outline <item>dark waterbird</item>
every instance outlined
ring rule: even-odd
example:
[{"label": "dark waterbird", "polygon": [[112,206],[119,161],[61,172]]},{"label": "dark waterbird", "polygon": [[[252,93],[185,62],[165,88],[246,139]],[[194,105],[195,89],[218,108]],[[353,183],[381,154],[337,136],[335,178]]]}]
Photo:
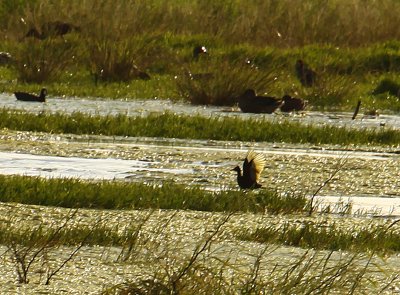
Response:
[{"label": "dark waterbird", "polygon": [[0,66],[11,64],[13,61],[13,59],[10,53],[6,52],[0,52]]},{"label": "dark waterbird", "polygon": [[297,61],[295,65],[295,69],[297,77],[300,81],[302,85],[306,87],[310,87],[314,85],[316,81],[317,73],[308,66],[303,60],[299,59]]},{"label": "dark waterbird", "polygon": [[243,175],[240,166],[236,166],[233,170],[237,172],[237,181],[240,188],[245,189],[254,189],[262,187],[259,183],[260,176],[265,166],[266,161],[263,155],[255,153],[253,150],[249,150],[244,160],[243,165]]},{"label": "dark waterbird", "polygon": [[[188,74],[191,80],[201,80],[206,81],[211,79],[214,78],[214,74],[209,72],[201,73],[192,73],[189,71],[188,70]],[[194,61],[198,61],[201,55],[208,55],[208,52],[205,46],[195,46],[193,50],[193,59]]]},{"label": "dark waterbird", "polygon": [[193,58],[194,60],[198,60],[201,55],[209,54],[208,53],[208,52],[205,46],[195,46],[193,50]]},{"label": "dark waterbird", "polygon": [[40,33],[39,30],[35,27],[31,28],[26,34],[25,37],[32,37],[38,39],[43,40],[50,36],[61,36],[61,37],[73,31],[80,31],[80,27],[74,25],[70,23],[59,21],[55,21],[51,22],[47,22],[42,25],[41,28]]},{"label": "dark waterbird", "polygon": [[33,94],[22,92],[14,92],[15,96],[16,96],[17,100],[23,101],[40,102],[45,102],[45,98],[47,94],[47,91],[44,87],[42,90],[41,88],[40,95],[38,96]]},{"label": "dark waterbird", "polygon": [[300,111],[304,109],[306,105],[306,101],[300,98],[291,97],[290,95],[285,95],[282,97],[283,103],[280,108],[281,111],[284,112]]},{"label": "dark waterbird", "polygon": [[272,113],[283,104],[283,101],[278,99],[274,97],[264,96],[257,96],[253,89],[247,89],[242,95],[238,97],[238,105],[242,112],[249,113],[266,113],[270,114]]}]

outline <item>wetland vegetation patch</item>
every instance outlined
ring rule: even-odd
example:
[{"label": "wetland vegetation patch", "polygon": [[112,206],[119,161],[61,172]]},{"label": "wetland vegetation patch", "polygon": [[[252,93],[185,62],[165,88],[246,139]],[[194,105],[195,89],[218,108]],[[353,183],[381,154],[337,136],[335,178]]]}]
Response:
[{"label": "wetland vegetation patch", "polygon": [[202,139],[275,142],[296,143],[327,144],[338,144],[345,145],[354,144],[397,145],[400,141],[400,134],[398,130],[389,128],[375,129],[364,129],[360,130],[327,125],[321,126],[315,126],[296,122],[282,121],[270,121],[266,119],[246,119],[227,117],[206,117],[198,115],[191,116],[185,115],[178,115],[171,113],[153,113],[143,117],[138,116],[132,117],[124,114],[103,116],[86,114],[77,112],[72,114],[52,113],[41,112],[39,115],[27,112],[3,109],[0,112],[0,128],[6,128],[14,130],[33,131],[55,133],[89,134],[119,136],[180,138],[185,139]]},{"label": "wetland vegetation patch", "polygon": [[400,220],[394,220],[391,224],[386,226],[380,225],[374,225],[371,220],[371,224],[361,227],[354,227],[354,229],[341,229],[338,224],[330,224],[329,226],[312,222],[304,222],[299,225],[289,224],[285,224],[279,228],[271,227],[265,227],[259,228],[250,233],[239,233],[238,238],[242,240],[269,244],[274,243],[297,247],[336,251],[340,250],[345,251],[362,252],[367,251],[376,253],[395,252],[400,251],[400,235],[398,230],[395,226]]},{"label": "wetland vegetation patch", "polygon": [[196,187],[190,187],[170,182],[162,184],[151,185],[136,183],[111,181],[89,182],[72,179],[47,179],[38,177],[18,176],[8,176],[0,175],[0,202],[16,202],[20,203],[74,208],[123,209],[145,209],[149,208],[162,209],[177,209],[188,210],[211,211],[248,212],[261,213],[268,212],[272,214],[301,212],[305,207],[307,202],[305,196],[280,196],[276,192],[263,189],[256,192],[250,191],[230,191],[208,192]]}]

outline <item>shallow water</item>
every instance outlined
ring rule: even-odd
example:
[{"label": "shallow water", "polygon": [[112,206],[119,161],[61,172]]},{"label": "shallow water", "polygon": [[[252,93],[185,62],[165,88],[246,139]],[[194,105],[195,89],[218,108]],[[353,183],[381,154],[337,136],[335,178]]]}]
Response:
[{"label": "shallow water", "polygon": [[[43,281],[47,268],[53,269],[62,262],[76,247],[51,248],[46,254],[50,263],[42,265],[42,260],[37,260],[29,273],[30,285],[20,285],[15,283],[16,278],[10,252],[6,252],[6,246],[0,246],[0,253],[6,253],[0,261],[0,291],[15,294],[35,294],[39,292],[55,294],[65,293],[70,294],[98,294],[103,289],[110,286],[162,272],[164,263],[177,264],[189,258],[196,244],[200,246],[222,220],[223,214],[206,212],[159,210],[151,213],[147,210],[125,210],[121,211],[105,210],[89,210],[81,209],[69,222],[74,227],[88,226],[101,218],[108,229],[118,225],[120,231],[140,223],[145,217],[150,216],[141,231],[140,240],[135,249],[137,253],[134,259],[122,262],[116,260],[122,249],[118,247],[85,246],[71,262],[67,263],[60,273],[54,277],[49,286],[44,286]],[[371,226],[371,218],[344,218],[332,216],[300,217],[290,216],[271,216],[259,214],[235,214],[225,225],[205,254],[207,258],[200,263],[208,264],[216,258],[226,263],[226,268],[232,267],[231,275],[242,280],[254,262],[255,255],[263,250],[265,245],[257,243],[241,242],[234,238],[239,231],[253,231],[256,227],[268,226],[281,227],[288,223],[300,225],[304,222],[314,222],[323,226],[334,224],[344,230]],[[0,204],[0,218],[3,222],[12,221],[11,227],[17,227],[25,225],[51,227],[58,227],[72,211],[68,209],[17,204]],[[261,265],[260,276],[269,276],[272,269],[276,267],[275,276],[289,269],[291,264],[297,261],[307,250],[298,248],[270,245]],[[365,276],[373,281],[375,290],[381,288],[392,274],[396,273],[400,259],[397,255],[384,258],[374,257]],[[310,256],[315,255],[315,270],[308,270],[308,276],[313,276],[320,273],[325,264],[317,263],[319,256],[327,255],[328,251],[318,251],[310,250]],[[340,252],[333,253],[331,263],[335,264],[352,256],[352,253]],[[368,255],[360,255],[360,259],[355,259],[354,268],[361,270],[368,260]],[[376,224],[387,225],[392,221],[378,220]],[[164,258],[156,263],[156,256],[162,253]],[[398,281],[391,287],[398,288]],[[153,237],[149,241],[148,234]],[[385,272],[379,270],[383,267]]]},{"label": "shallow water", "polygon": [[[48,177],[76,177],[86,179],[114,179],[152,183],[170,180],[189,185],[195,185],[211,190],[237,189],[236,178],[232,168],[241,163],[249,147],[266,156],[268,162],[260,180],[264,187],[284,193],[297,193],[309,195],[316,191],[335,170],[339,163],[344,163],[338,174],[319,192],[319,196],[331,196],[323,202],[331,203],[339,198],[358,197],[352,199],[354,210],[373,210],[372,202],[377,202],[375,207],[383,209],[381,214],[399,214],[397,199],[400,195],[398,175],[400,175],[400,155],[393,149],[370,150],[362,149],[344,150],[334,146],[318,147],[263,143],[248,143],[188,140],[125,138],[117,138],[98,136],[88,138],[84,136],[54,135],[24,132],[4,133],[0,138],[0,174],[18,174]],[[380,198],[392,198],[392,204],[385,202],[379,203]],[[362,205],[368,197],[372,198],[369,204]]]},{"label": "shallow water", "polygon": [[136,100],[117,100],[97,99],[67,98],[49,97],[45,103],[25,102],[17,101],[14,96],[10,94],[2,93],[0,96],[0,107],[29,111],[38,113],[44,111],[69,113],[80,112],[103,115],[110,115],[125,114],[131,116],[146,115],[150,113],[160,113],[168,111],[172,113],[190,115],[196,114],[206,116],[233,116],[243,118],[263,118],[274,121],[286,120],[313,124],[318,125],[331,125],[354,128],[400,128],[400,116],[396,114],[383,114],[378,117],[364,116],[360,114],[356,120],[351,120],[352,113],[344,112],[322,112],[306,111],[299,114],[284,114],[279,112],[272,114],[247,114],[243,113],[237,108],[206,106],[195,106],[187,103],[177,102],[162,99]]},{"label": "shallow water", "polygon": [[[307,217],[236,214],[231,220],[224,233],[215,244],[217,258],[224,260],[228,257],[235,267],[249,268],[254,262],[254,255],[265,247],[261,244],[235,241],[235,232],[240,231],[250,231],[260,226],[267,225],[281,226],[288,223],[301,225],[304,220],[329,226],[332,222],[350,230],[356,227],[370,227],[371,221],[386,225],[400,215],[400,155],[397,148],[321,146],[219,141],[64,135],[0,130],[0,174],[38,175],[44,177],[75,177],[85,179],[110,179],[151,183],[172,180],[189,185],[196,185],[209,190],[237,189],[235,174],[231,169],[241,162],[250,147],[267,157],[267,164],[261,180],[264,187],[277,190],[282,193],[303,193],[310,196],[331,176],[339,163],[345,163],[339,172],[319,193],[316,200],[322,211],[341,212],[340,201],[346,206],[350,202],[356,218],[348,215],[344,218],[335,214]],[[116,258],[122,249],[115,247],[84,247],[72,262],[66,265],[49,287],[38,283],[43,274],[39,264],[33,266],[31,283],[25,286],[16,284],[15,268],[8,253],[4,254],[0,263],[0,292],[19,294],[98,294],[108,286],[143,277],[144,273],[154,274],[157,268],[148,261],[149,251],[146,244],[140,260],[127,264],[117,263]],[[309,123],[365,128],[400,127],[399,116],[382,115],[378,118],[366,118],[350,121],[351,113],[327,113],[309,112],[299,115],[258,115],[244,114],[224,108],[195,106],[163,100],[129,101],[70,99],[49,98],[46,104],[17,102],[12,95],[0,94],[0,106],[31,111],[72,112],[77,111],[105,115],[123,113],[130,115],[145,115],[151,112],[169,111],[181,114],[200,114],[206,116],[230,116],[266,118],[273,120],[287,119]],[[209,232],[218,220],[219,214],[204,212],[179,211],[171,223],[166,226],[172,212],[167,210],[160,210],[155,212],[141,234],[155,244],[159,243],[174,254],[181,257]],[[57,226],[64,220],[69,209],[12,204],[0,204],[0,220],[16,226],[36,227],[41,226]],[[119,226],[121,230],[141,220],[148,212],[144,211],[80,210],[72,225],[79,226],[91,224],[100,218],[106,220],[109,227]],[[377,282],[377,291],[394,274],[398,272],[399,256],[393,255],[384,260],[377,257],[373,258],[373,270],[368,269],[367,276],[372,282]],[[267,256],[263,271],[268,275],[271,267],[280,264],[285,267],[306,251],[289,247],[278,247]],[[75,248],[63,247],[49,252],[54,267]],[[399,291],[399,282],[388,289],[391,293]],[[337,260],[346,253],[336,252]],[[3,254],[7,250],[3,244],[0,250]]]}]

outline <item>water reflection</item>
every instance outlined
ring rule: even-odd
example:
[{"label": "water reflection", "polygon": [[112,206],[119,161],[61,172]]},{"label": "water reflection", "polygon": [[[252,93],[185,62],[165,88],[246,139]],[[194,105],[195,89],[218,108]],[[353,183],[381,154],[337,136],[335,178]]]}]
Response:
[{"label": "water reflection", "polygon": [[331,125],[354,128],[400,128],[400,117],[397,115],[385,115],[383,114],[378,117],[360,115],[357,120],[351,120],[352,113],[342,112],[316,112],[306,111],[300,114],[286,114],[282,113],[268,114],[255,114],[241,113],[238,108],[234,108],[207,106],[195,106],[187,103],[175,102],[168,100],[117,100],[95,99],[69,98],[63,98],[51,97],[44,103],[34,103],[17,101],[13,95],[2,93],[0,96],[0,107],[23,110],[37,113],[44,111],[69,113],[76,112],[83,112],[92,114],[109,115],[125,114],[131,116],[145,115],[155,112],[167,112],[190,115],[197,114],[205,116],[233,116],[243,118],[263,118],[274,121],[285,120],[315,124],[316,125]]}]

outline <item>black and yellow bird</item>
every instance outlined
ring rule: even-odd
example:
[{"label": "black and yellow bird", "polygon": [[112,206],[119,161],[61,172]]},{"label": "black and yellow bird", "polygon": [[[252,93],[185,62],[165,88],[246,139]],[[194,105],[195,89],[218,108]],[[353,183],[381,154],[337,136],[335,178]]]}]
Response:
[{"label": "black and yellow bird", "polygon": [[45,102],[45,98],[47,94],[47,90],[44,88],[42,88],[40,93],[39,96],[32,94],[24,92],[14,92],[15,97],[16,95],[17,100],[23,101],[40,102]]},{"label": "black and yellow bird", "polygon": [[254,189],[262,187],[259,182],[260,176],[265,166],[266,162],[265,158],[262,154],[258,154],[252,150],[249,150],[244,160],[243,165],[243,175],[240,166],[236,166],[233,170],[237,172],[237,181],[240,188],[245,189]]}]

